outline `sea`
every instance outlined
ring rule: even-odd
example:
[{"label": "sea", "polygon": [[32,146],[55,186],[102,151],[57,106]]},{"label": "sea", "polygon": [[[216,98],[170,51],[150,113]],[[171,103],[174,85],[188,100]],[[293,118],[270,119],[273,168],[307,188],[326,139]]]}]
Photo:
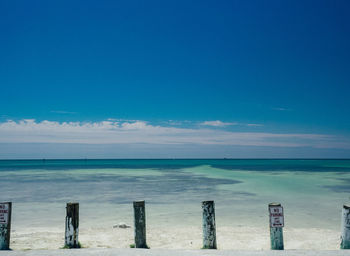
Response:
[{"label": "sea", "polygon": [[[222,241],[222,248],[249,249],[268,249],[269,224],[268,203],[279,202],[284,208],[285,235],[290,242],[290,249],[310,248],[333,249],[338,247],[338,239],[340,235],[341,212],[342,206],[350,202],[350,160],[341,159],[107,159],[43,160],[0,160],[0,202],[13,202],[12,217],[12,246],[16,249],[44,249],[59,248],[63,241],[66,202],[79,202],[81,238],[86,247],[127,247],[133,240],[133,201],[145,200],[146,208],[147,229],[150,230],[150,243],[153,247],[168,248],[191,248],[200,247],[202,218],[201,202],[211,200],[215,202],[216,225]],[[119,223],[124,223],[132,227],[126,232],[112,227]],[[255,238],[258,242],[250,247],[245,242]],[[329,233],[330,238],[322,242],[321,236]],[[321,240],[313,247],[313,239],[317,237]],[[304,234],[309,230],[311,235]]]}]

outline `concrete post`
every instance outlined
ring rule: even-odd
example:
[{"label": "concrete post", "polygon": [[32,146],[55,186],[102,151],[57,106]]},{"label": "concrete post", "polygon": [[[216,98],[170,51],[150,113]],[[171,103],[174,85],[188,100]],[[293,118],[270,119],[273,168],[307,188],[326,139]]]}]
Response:
[{"label": "concrete post", "polygon": [[350,249],[350,206],[348,205],[343,205],[342,213],[341,226],[341,243],[340,248],[343,249]]},{"label": "concrete post", "polygon": [[72,248],[80,248],[80,244],[78,239],[79,231],[79,203],[67,203],[66,210],[65,234],[65,247]]},{"label": "concrete post", "polygon": [[280,203],[271,203],[269,204],[270,224],[270,234],[271,250],[284,250],[283,233],[284,220],[283,209]]},{"label": "concrete post", "polygon": [[5,203],[0,203],[0,250],[9,250],[10,248],[10,243],[11,223],[12,203],[13,202],[3,202]]},{"label": "concrete post", "polygon": [[216,234],[215,214],[214,201],[204,201],[202,202],[203,216],[203,249],[217,249]]},{"label": "concrete post", "polygon": [[150,248],[147,246],[146,239],[146,226],[145,201],[135,201],[134,203],[133,201],[134,213],[134,229],[135,247],[138,248]]}]

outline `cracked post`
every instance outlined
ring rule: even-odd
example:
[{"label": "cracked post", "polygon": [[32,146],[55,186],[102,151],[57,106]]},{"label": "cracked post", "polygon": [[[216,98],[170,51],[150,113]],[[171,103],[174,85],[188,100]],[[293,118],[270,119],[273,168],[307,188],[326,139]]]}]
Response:
[{"label": "cracked post", "polygon": [[343,249],[350,249],[350,206],[348,205],[343,205],[342,213],[341,228],[341,243],[340,248]]},{"label": "cracked post", "polygon": [[65,248],[80,248],[80,245],[78,240],[79,228],[79,203],[67,203],[66,209],[66,213],[65,234]]},{"label": "cracked post", "polygon": [[203,249],[217,249],[216,236],[215,214],[214,202],[215,201],[204,201],[202,202],[203,216]]},{"label": "cracked post", "polygon": [[146,239],[146,226],[145,205],[145,201],[135,201],[133,202],[134,212],[134,228],[135,244],[135,248],[150,248],[147,246]]},{"label": "cracked post", "polygon": [[0,203],[0,250],[9,250],[10,248],[10,241],[11,223],[11,219],[12,203],[10,202],[3,202],[5,203]]},{"label": "cracked post", "polygon": [[270,232],[271,250],[284,250],[283,234],[284,220],[284,215],[283,208],[280,203],[270,203],[268,209],[269,207],[270,227]]}]

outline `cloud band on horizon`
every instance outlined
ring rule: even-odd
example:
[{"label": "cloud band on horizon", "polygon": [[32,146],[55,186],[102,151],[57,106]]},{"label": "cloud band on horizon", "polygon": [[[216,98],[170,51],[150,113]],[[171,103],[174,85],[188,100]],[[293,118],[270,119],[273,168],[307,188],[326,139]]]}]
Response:
[{"label": "cloud band on horizon", "polygon": [[183,128],[168,126],[152,125],[145,121],[115,121],[109,120],[98,122],[61,122],[44,120],[39,122],[33,119],[25,119],[18,121],[9,120],[0,124],[0,143],[71,143],[94,144],[134,144],[138,143],[151,144],[187,144],[212,145],[264,146],[275,147],[301,147],[350,149],[350,140],[337,136],[325,134],[291,133],[251,132],[235,132],[224,130],[205,128]]}]

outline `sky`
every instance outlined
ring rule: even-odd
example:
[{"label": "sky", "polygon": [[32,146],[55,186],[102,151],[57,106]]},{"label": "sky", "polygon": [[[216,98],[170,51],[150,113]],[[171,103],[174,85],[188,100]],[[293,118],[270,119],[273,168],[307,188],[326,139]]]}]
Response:
[{"label": "sky", "polygon": [[281,158],[350,158],[350,15],[350,2],[338,0],[318,1],[277,0],[183,1],[135,1],[81,1],[38,1],[0,0],[0,159],[25,158]]}]

